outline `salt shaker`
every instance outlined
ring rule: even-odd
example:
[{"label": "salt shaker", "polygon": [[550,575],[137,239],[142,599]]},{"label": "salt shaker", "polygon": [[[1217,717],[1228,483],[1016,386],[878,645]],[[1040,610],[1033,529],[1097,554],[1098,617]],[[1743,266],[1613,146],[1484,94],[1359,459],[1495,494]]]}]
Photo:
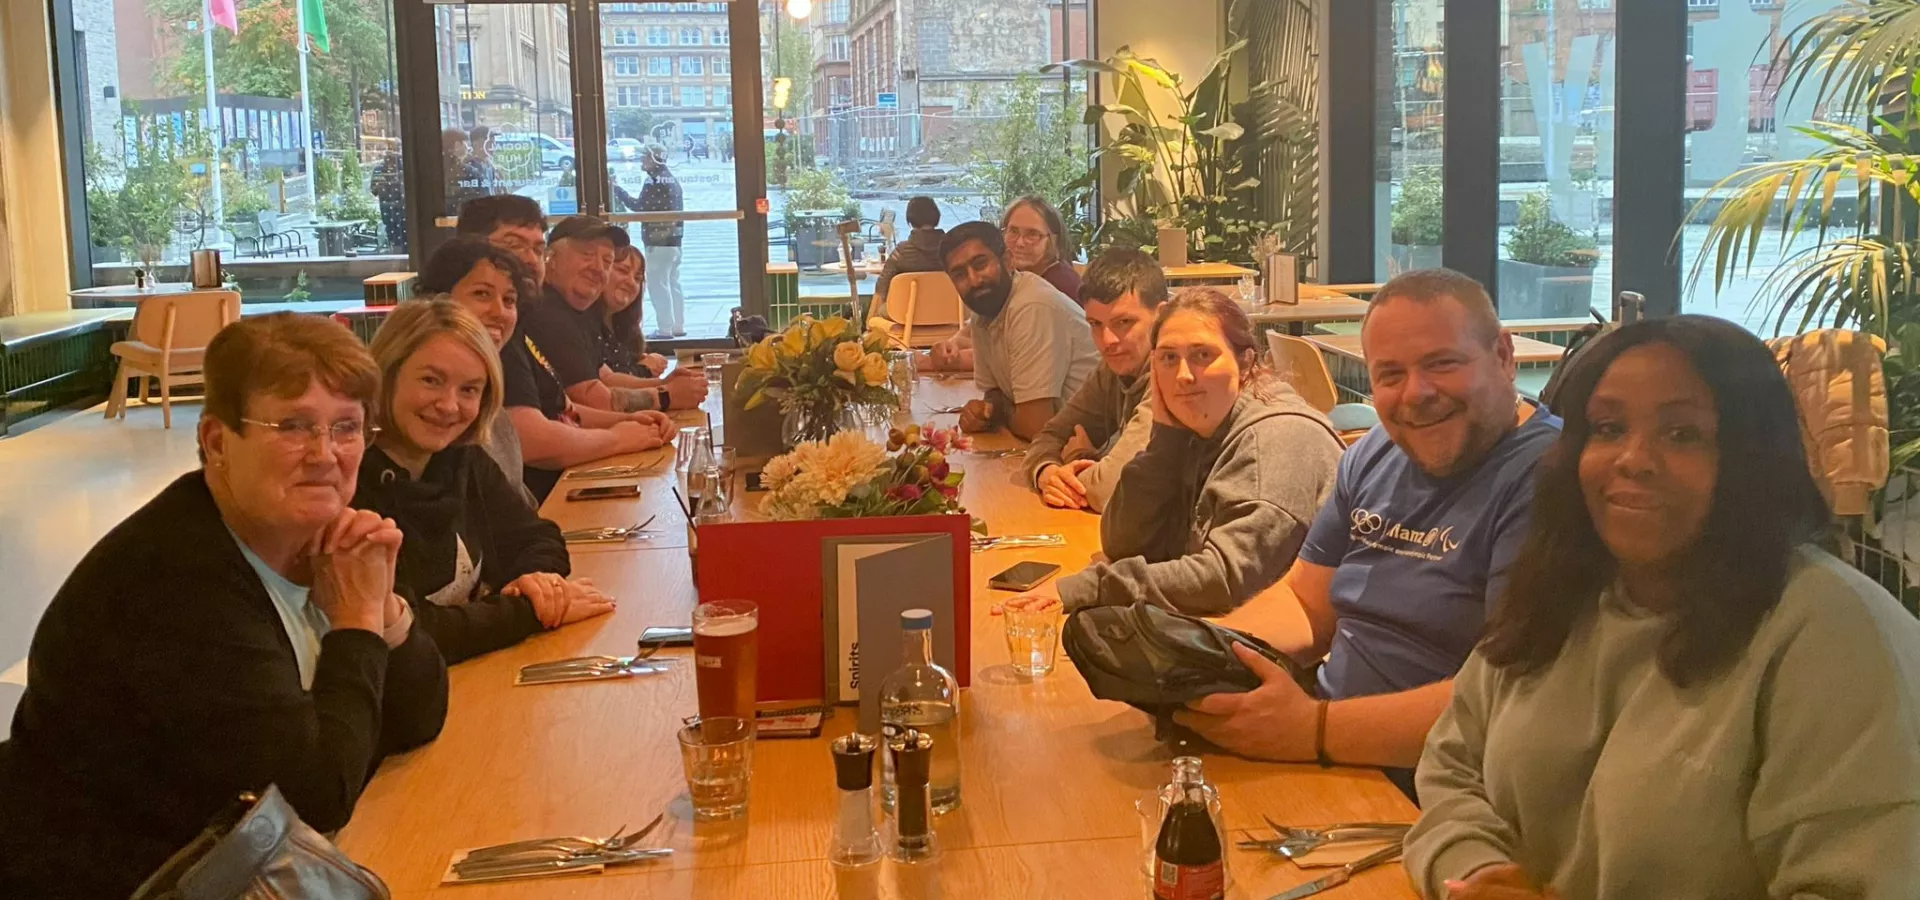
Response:
[{"label": "salt shaker", "polygon": [[938,853],[931,824],[931,799],[929,785],[933,737],[924,733],[907,728],[898,730],[888,738],[888,749],[892,756],[897,798],[895,837],[892,855],[896,861],[911,863],[931,860]]},{"label": "salt shaker", "polygon": [[872,805],[873,759],[878,743],[873,737],[853,732],[831,743],[839,798],[838,815],[829,859],[832,864],[842,866],[862,866],[878,861],[883,853],[875,825]]}]

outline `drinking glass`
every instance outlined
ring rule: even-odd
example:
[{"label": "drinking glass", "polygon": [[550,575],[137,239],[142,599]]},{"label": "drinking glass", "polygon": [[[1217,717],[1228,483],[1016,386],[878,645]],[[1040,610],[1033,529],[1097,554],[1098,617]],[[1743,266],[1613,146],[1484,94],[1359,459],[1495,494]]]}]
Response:
[{"label": "drinking glass", "polygon": [[1243,305],[1257,308],[1265,305],[1264,300],[1260,295],[1256,277],[1252,275],[1241,276],[1237,283],[1237,289],[1239,297]]},{"label": "drinking glass", "polygon": [[699,713],[702,718],[733,716],[751,721],[754,715],[757,686],[758,609],[756,604],[742,600],[717,600],[697,605],[692,617],[696,683]]},{"label": "drinking glass", "polygon": [[748,804],[755,731],[751,720],[733,716],[703,717],[691,721],[677,733],[695,819],[699,821],[718,821],[734,819],[744,814]]},{"label": "drinking glass", "polygon": [[917,374],[916,355],[912,350],[894,350],[887,353],[889,364],[891,386],[901,401],[903,408],[910,402],[912,391]]},{"label": "drinking glass", "polygon": [[1031,678],[1045,677],[1055,669],[1058,642],[1058,635],[1061,616],[1053,610],[1016,610],[1008,607],[1003,613],[1005,636],[1011,663],[1016,672]]},{"label": "drinking glass", "polygon": [[706,445],[708,438],[705,426],[685,426],[680,429],[675,443],[676,457],[675,467],[677,472],[685,473],[690,469],[696,450]]},{"label": "drinking glass", "polygon": [[716,393],[720,391],[723,377],[724,366],[728,362],[729,354],[723,351],[703,353],[699,356],[706,376],[710,393]]}]

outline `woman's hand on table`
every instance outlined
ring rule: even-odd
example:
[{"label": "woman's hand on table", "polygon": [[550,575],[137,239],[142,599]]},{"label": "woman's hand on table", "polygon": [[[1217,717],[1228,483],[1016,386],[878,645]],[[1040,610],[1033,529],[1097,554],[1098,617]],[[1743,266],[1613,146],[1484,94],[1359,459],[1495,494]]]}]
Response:
[{"label": "woman's hand on table", "polygon": [[312,567],[311,597],[335,628],[355,628],[383,634],[388,623],[388,606],[393,596],[394,566],[402,534],[394,522],[369,511],[348,509],[315,535],[308,548]]},{"label": "woman's hand on table", "polygon": [[536,615],[543,627],[550,630],[578,621],[611,612],[616,604],[611,598],[599,592],[589,579],[569,580],[555,573],[527,573],[514,580],[501,591],[505,595],[526,597],[533,606]]},{"label": "woman's hand on table", "polygon": [[708,397],[708,383],[703,373],[690,368],[684,368],[676,371],[664,379],[662,387],[668,392],[672,408],[676,410],[698,408]]},{"label": "woman's hand on table", "polygon": [[641,452],[658,448],[668,442],[669,438],[664,436],[652,422],[632,420],[616,423],[606,430],[619,440],[615,453]]},{"label": "woman's hand on table", "polygon": [[670,360],[658,353],[647,353],[640,361],[641,365],[652,373],[653,377],[662,377],[670,367]]},{"label": "woman's hand on table", "polygon": [[1282,762],[1308,761],[1316,758],[1314,747],[1318,701],[1301,689],[1284,669],[1244,644],[1236,642],[1232,648],[1239,660],[1261,679],[1261,686],[1249,692],[1213,694],[1188,703],[1187,709],[1174,711],[1174,720],[1221,747],[1249,757]]},{"label": "woman's hand on table", "polygon": [[1049,464],[1042,469],[1037,480],[1037,486],[1045,504],[1051,507],[1069,509],[1084,509],[1089,507],[1086,488],[1079,478],[1080,474],[1093,467],[1097,462],[1088,458],[1060,464]]},{"label": "woman's hand on table", "polygon": [[1466,879],[1446,881],[1447,900],[1557,900],[1558,896],[1550,887],[1536,888],[1519,865],[1508,863],[1484,866],[1474,871]]},{"label": "woman's hand on table", "polygon": [[991,615],[1001,615],[1003,611],[1030,612],[1056,611],[1062,608],[1063,604],[1058,592],[1057,577],[1029,591],[1008,600],[1003,604],[997,605],[990,610]]}]

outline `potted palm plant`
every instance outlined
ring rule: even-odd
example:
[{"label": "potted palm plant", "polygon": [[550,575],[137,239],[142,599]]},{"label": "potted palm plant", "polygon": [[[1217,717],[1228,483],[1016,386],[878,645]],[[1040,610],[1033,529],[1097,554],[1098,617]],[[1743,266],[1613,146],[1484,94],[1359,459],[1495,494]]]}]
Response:
[{"label": "potted palm plant", "polygon": [[1755,164],[1720,181],[1699,201],[1688,220],[1713,212],[1703,249],[1691,263],[1689,286],[1710,279],[1716,292],[1749,273],[1762,256],[1781,256],[1768,273],[1755,302],[1766,306],[1775,331],[1798,331],[1827,326],[1859,329],[1884,339],[1890,348],[1884,360],[1895,468],[1920,454],[1920,236],[1915,236],[1920,202],[1920,112],[1913,105],[1920,68],[1920,4],[1910,0],[1852,0],[1813,16],[1786,34],[1774,62],[1789,97],[1806,90],[1828,119],[1795,129],[1820,143],[1811,156]]}]

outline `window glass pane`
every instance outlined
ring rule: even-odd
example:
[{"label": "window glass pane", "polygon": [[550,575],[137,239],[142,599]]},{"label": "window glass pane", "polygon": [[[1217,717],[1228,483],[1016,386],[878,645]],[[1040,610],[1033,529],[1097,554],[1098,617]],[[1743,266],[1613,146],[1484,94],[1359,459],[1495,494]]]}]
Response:
[{"label": "window glass pane", "polygon": [[[649,56],[646,78],[610,74],[608,122],[608,196],[612,213],[698,213],[736,210],[730,78],[724,55],[692,52]],[[741,303],[738,223],[730,218],[689,221],[629,222],[626,227],[647,260],[647,273],[640,298],[643,330],[651,336],[709,338],[725,336],[731,311]],[[728,5],[721,3],[648,3],[632,11],[602,6],[602,27],[644,29],[650,43],[700,45],[706,34],[724,34]]]},{"label": "window glass pane", "polygon": [[[68,186],[85,200],[92,280],[98,285],[131,284],[135,268],[149,268],[158,281],[182,281],[191,250],[220,248],[227,271],[249,302],[360,298],[362,277],[403,266],[407,239],[400,165],[400,127],[389,0],[332,0],[323,22],[304,22],[312,53],[292,51],[302,20],[292,16],[259,15],[245,3],[232,21],[208,23],[202,0],[95,0],[71,4],[72,18],[55,23],[80,63],[79,93],[88,101],[76,111],[85,148],[83,183]],[[449,54],[443,61],[445,83],[457,93],[471,66]],[[300,91],[303,67],[309,91]]]},{"label": "window glass pane", "polygon": [[1390,0],[1380,26],[1389,32],[1380,36],[1379,83],[1384,95],[1376,99],[1385,116],[1378,118],[1376,182],[1376,247],[1386,248],[1378,257],[1375,274],[1383,280],[1405,270],[1440,266],[1442,238],[1442,155],[1445,133],[1444,0]]},{"label": "window glass pane", "polygon": [[[1785,94],[1771,65],[1783,36],[1804,21],[1842,5],[1841,0],[1796,0],[1789,4],[1705,3],[1689,0],[1690,64],[1687,77],[1687,159],[1685,201],[1688,217],[1679,244],[1682,277],[1687,277],[1704,254],[1708,226],[1718,205],[1697,212],[1695,208],[1713,185],[1749,165],[1811,156],[1823,145],[1794,129],[1839,118],[1838,112],[1813,109],[1811,87],[1795,98]],[[1777,212],[1758,245],[1754,265],[1733,270],[1724,285],[1715,290],[1712,258],[1707,260],[1703,276],[1683,293],[1682,311],[1728,317],[1765,336],[1773,333],[1770,302],[1761,288],[1780,262],[1820,243],[1811,229],[1783,246]]]},{"label": "window glass pane", "polygon": [[1586,317],[1590,309],[1611,310],[1615,25],[1612,5],[1566,0],[1526,0],[1503,8],[1499,231],[1498,306],[1504,319]]},{"label": "window glass pane", "polygon": [[[883,241],[909,237],[903,211],[909,198],[923,194],[935,198],[945,227],[980,218],[995,220],[1012,197],[1034,192],[1060,204],[1068,181],[1087,171],[1087,135],[1081,122],[1087,100],[1085,82],[1039,73],[1047,63],[1097,55],[1088,43],[1088,0],[994,0],[990,30],[984,30],[978,4],[902,4],[878,0],[816,0],[810,17],[795,21],[780,4],[761,4],[761,68],[771,216],[769,259],[793,276],[774,274],[772,315],[775,324],[803,309],[823,310],[852,291],[845,273],[824,268],[842,254],[834,225],[845,217],[860,220],[852,251],[863,258],[877,257]],[[796,300],[783,300],[783,277],[797,278]],[[864,299],[875,289],[871,276],[855,280]]]},{"label": "window glass pane", "polygon": [[[474,62],[473,86],[459,89],[441,77],[442,152],[445,168],[444,215],[455,215],[464,201],[489,194],[514,193],[536,198],[551,215],[578,210],[570,61],[567,54],[568,30],[565,7],[549,4],[433,5],[436,20],[444,22],[438,49],[441,60],[464,54]],[[622,54],[609,60],[634,60]]]}]

